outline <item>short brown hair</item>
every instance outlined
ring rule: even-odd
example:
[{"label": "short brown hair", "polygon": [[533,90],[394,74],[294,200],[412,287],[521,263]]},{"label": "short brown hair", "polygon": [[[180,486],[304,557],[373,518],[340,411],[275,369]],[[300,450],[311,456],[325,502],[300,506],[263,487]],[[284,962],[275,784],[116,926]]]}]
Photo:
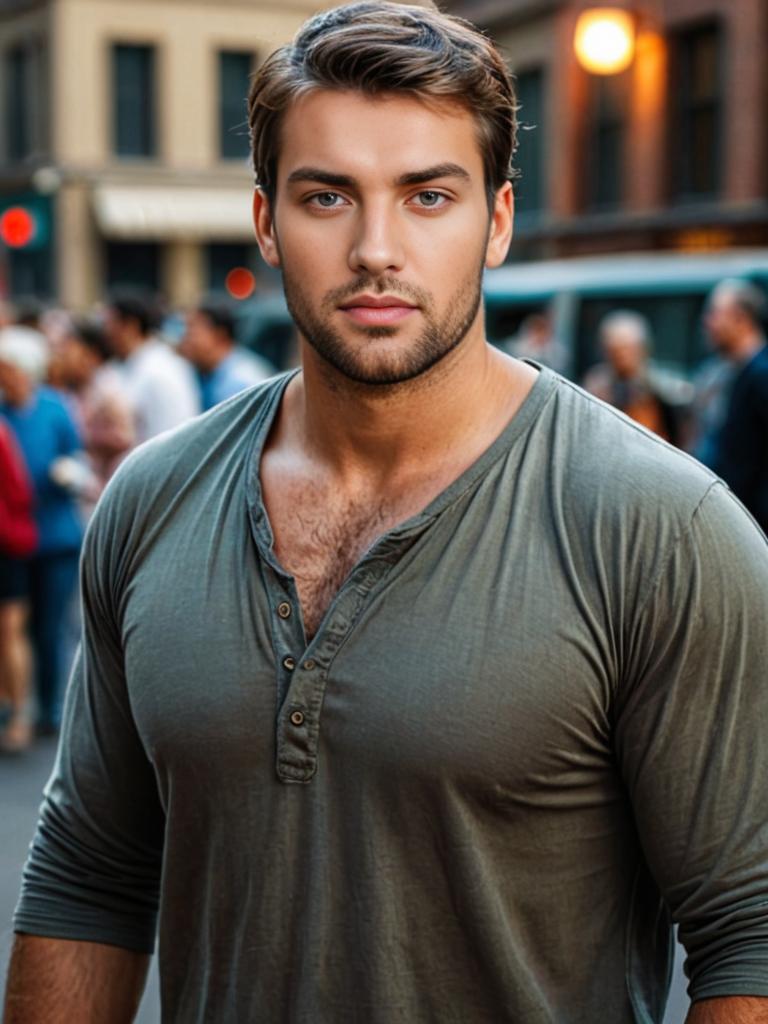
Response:
[{"label": "short brown hair", "polygon": [[440,12],[436,7],[400,4],[383,0],[364,0],[327,10],[307,20],[293,40],[270,55],[254,76],[248,98],[252,157],[257,185],[274,199],[281,118],[293,100],[316,89],[355,90],[371,95],[406,93],[422,100],[453,100],[472,112],[477,124],[489,200],[504,183],[516,176],[511,165],[516,142],[516,101],[510,72],[493,42],[467,21]]}]

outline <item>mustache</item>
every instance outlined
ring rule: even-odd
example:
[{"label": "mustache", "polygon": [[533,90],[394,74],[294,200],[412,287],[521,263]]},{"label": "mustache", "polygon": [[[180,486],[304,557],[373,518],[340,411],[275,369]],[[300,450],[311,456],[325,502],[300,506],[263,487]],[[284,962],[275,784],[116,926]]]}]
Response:
[{"label": "mustache", "polygon": [[390,294],[407,300],[411,303],[428,309],[432,305],[431,295],[423,290],[391,276],[384,275],[375,277],[368,275],[362,275],[348,284],[334,289],[327,293],[323,301],[324,305],[335,307],[345,301],[354,297],[362,292],[369,292],[375,295]]}]

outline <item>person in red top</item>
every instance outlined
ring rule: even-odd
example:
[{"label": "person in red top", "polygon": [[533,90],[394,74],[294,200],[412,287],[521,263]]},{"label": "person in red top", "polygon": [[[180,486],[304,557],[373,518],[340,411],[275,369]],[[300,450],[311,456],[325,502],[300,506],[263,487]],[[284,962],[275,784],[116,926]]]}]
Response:
[{"label": "person in red top", "polygon": [[28,584],[26,559],[36,550],[38,539],[32,512],[33,494],[22,459],[7,423],[0,416],[0,701],[11,711],[0,737],[0,752],[19,753],[30,744],[31,730],[27,709],[30,671],[29,645],[26,636],[27,596]]}]

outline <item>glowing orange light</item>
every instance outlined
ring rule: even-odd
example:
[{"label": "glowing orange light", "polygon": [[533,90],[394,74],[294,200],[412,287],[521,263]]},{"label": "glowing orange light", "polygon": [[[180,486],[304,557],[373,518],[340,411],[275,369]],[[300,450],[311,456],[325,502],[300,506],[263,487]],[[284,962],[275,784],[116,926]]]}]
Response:
[{"label": "glowing orange light", "polygon": [[635,26],[632,14],[624,9],[607,7],[589,9],[581,13],[577,21],[574,39],[574,47],[578,60],[587,71],[597,74],[606,75],[617,74],[627,69],[633,61],[635,46]]},{"label": "glowing orange light", "polygon": [[255,292],[256,282],[254,274],[246,268],[238,267],[229,271],[225,280],[225,287],[230,296],[236,299],[241,300],[248,298]]},{"label": "glowing orange light", "polygon": [[12,248],[22,248],[31,242],[36,234],[37,226],[34,216],[24,207],[14,206],[6,209],[0,216],[0,239],[8,246]]}]

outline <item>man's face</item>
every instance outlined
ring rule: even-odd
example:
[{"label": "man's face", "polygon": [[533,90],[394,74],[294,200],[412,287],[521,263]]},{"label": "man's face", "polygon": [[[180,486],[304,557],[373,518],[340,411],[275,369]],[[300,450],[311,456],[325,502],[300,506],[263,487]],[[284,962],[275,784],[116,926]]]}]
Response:
[{"label": "man's face", "polygon": [[609,363],[617,376],[622,379],[632,379],[639,376],[643,371],[646,360],[646,350],[643,340],[629,329],[616,327],[603,338],[603,347],[606,359]]},{"label": "man's face", "polygon": [[187,317],[185,334],[180,345],[180,352],[204,373],[214,369],[221,357],[220,352],[219,333],[207,316],[199,311],[194,311]]},{"label": "man's face", "polygon": [[716,351],[727,357],[738,340],[741,320],[738,308],[731,293],[727,289],[717,290],[717,288],[708,301],[704,316],[704,326]]},{"label": "man's face", "polygon": [[282,269],[287,302],[302,336],[323,359],[350,380],[376,385],[401,383],[424,373],[460,344],[469,332],[483,332],[480,310],[482,268],[503,261],[509,239],[498,216],[489,217],[481,156],[472,115],[452,102],[428,107],[413,98],[396,96],[370,98],[355,92],[317,91],[302,98],[286,114],[282,127],[274,211],[257,201],[257,229],[265,258]]}]

